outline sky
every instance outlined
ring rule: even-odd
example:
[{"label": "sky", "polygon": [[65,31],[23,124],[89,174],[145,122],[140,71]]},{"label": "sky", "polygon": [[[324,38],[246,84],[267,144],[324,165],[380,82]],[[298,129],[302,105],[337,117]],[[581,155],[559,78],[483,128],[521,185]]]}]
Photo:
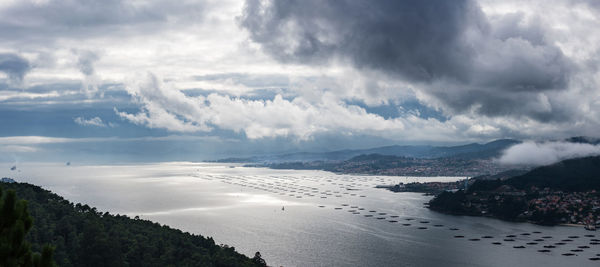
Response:
[{"label": "sky", "polygon": [[595,0],[428,0],[336,0],[244,1],[222,0],[176,1],[0,0],[0,161],[71,161],[75,162],[201,160],[233,156],[300,151],[325,151],[399,144],[460,144],[498,139],[545,140],[577,136],[597,136],[600,129],[600,6]]}]

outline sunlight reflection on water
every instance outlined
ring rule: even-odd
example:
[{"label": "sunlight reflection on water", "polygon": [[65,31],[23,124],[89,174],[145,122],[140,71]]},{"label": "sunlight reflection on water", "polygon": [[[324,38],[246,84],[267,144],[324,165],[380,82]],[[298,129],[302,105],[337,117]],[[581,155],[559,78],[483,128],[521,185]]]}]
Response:
[{"label": "sunlight reflection on water", "polygon": [[[436,213],[422,207],[431,197],[413,193],[395,193],[382,189],[374,189],[375,185],[420,181],[455,181],[463,177],[399,177],[340,175],[319,171],[272,170],[261,168],[247,168],[232,164],[225,165],[183,162],[150,164],[102,166],[84,166],[57,164],[21,164],[18,172],[11,172],[9,165],[0,165],[0,175],[35,184],[53,191],[72,201],[85,203],[110,212],[145,218],[190,232],[213,237],[218,243],[229,244],[248,256],[259,250],[268,263],[275,266],[401,266],[594,266],[588,258],[599,252],[597,246],[578,253],[579,257],[563,257],[562,253],[586,244],[587,239],[581,238],[548,253],[538,253],[538,248],[571,235],[582,235],[587,233],[580,228],[564,227],[545,227],[522,223],[511,223],[487,218],[452,216]],[[554,238],[517,250],[512,246],[530,243],[537,236],[523,236],[519,234],[539,232]],[[503,236],[517,234],[513,244],[501,240]],[[488,235],[494,236],[494,240],[471,241]],[[504,245],[492,245],[495,240],[502,241]],[[458,233],[466,238],[453,238]],[[460,230],[452,231],[453,226]]]}]

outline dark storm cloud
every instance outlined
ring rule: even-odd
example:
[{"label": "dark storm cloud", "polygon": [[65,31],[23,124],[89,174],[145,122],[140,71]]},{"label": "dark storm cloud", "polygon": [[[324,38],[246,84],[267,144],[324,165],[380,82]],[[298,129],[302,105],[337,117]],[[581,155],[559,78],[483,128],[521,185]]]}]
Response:
[{"label": "dark storm cloud", "polygon": [[240,24],[249,30],[253,40],[262,44],[265,50],[284,61],[313,62],[323,62],[335,56],[347,58],[360,67],[380,69],[400,74],[413,80],[428,80],[446,76],[463,79],[468,63],[460,59],[468,59],[472,53],[471,48],[459,45],[457,33],[462,31],[466,24],[479,15],[470,2],[462,0],[454,1],[277,1],[267,3],[253,0],[248,0]]},{"label": "dark storm cloud", "polygon": [[475,2],[468,0],[446,1],[393,0],[369,1],[348,0],[344,1],[267,1],[247,0],[239,24],[249,31],[251,40],[262,45],[263,50],[282,62],[313,64],[326,64],[332,61],[349,62],[359,69],[373,69],[387,74],[391,77],[411,81],[420,85],[426,93],[436,98],[451,112],[464,112],[472,110],[488,116],[525,116],[538,120],[559,119],[552,116],[553,110],[544,95],[548,92],[566,89],[574,68],[572,63],[552,41],[546,39],[544,27],[535,21],[524,21],[521,14],[510,14],[504,17],[487,18]]},{"label": "dark storm cloud", "polygon": [[8,77],[11,82],[16,83],[21,83],[25,75],[31,68],[29,61],[16,54],[8,53],[0,53],[0,72],[4,72]]}]

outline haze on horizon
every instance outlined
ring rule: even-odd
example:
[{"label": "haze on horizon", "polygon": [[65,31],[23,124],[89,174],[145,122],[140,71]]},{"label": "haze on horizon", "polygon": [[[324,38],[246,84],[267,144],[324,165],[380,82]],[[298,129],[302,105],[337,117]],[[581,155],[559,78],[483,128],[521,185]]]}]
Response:
[{"label": "haze on horizon", "polygon": [[0,161],[125,161],[198,160],[238,155],[361,148],[397,144],[460,144],[506,138],[526,140],[560,139],[571,136],[596,136],[600,129],[600,4],[592,0],[566,0],[492,1],[488,0],[426,1],[413,0],[387,1],[293,1],[225,0],[174,1],[0,0],[0,157]]}]

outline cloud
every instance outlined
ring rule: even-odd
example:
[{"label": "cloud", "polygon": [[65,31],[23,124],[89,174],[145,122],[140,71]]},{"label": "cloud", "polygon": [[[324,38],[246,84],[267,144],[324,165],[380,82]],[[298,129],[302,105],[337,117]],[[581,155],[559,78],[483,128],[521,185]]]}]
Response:
[{"label": "cloud", "polygon": [[96,74],[94,66],[95,62],[100,59],[99,53],[89,50],[80,50],[74,49],[72,50],[78,57],[77,62],[77,66],[80,71],[84,76],[84,80],[82,86],[82,90],[89,96],[98,91],[98,86],[99,78]]},{"label": "cloud", "polygon": [[[299,141],[305,141],[324,134],[351,135],[365,135],[393,140],[412,141],[483,141],[500,138],[525,138],[532,135],[540,139],[568,135],[572,125],[572,121],[549,124],[529,119],[515,121],[502,117],[487,118],[471,114],[464,114],[447,117],[420,116],[418,113],[408,112],[393,116],[385,116],[374,113],[370,108],[344,101],[337,90],[318,90],[307,85],[305,90],[314,94],[302,93],[285,95],[277,94],[260,99],[234,96],[214,92],[188,95],[169,82],[165,83],[155,75],[150,74],[146,77],[131,80],[136,81],[125,87],[128,93],[139,107],[139,112],[124,111],[118,108],[114,109],[115,113],[123,119],[132,123],[154,129],[165,129],[171,132],[191,133],[232,131],[236,133],[243,133],[246,138],[253,139],[284,137]],[[584,126],[581,134],[593,134],[594,126]]]},{"label": "cloud", "polygon": [[35,152],[39,151],[39,149],[35,147],[30,146],[16,145],[0,145],[0,151],[4,153],[22,153]]},{"label": "cloud", "polygon": [[115,110],[120,117],[133,123],[153,128],[161,128],[176,132],[187,132],[210,131],[215,127],[236,132],[242,132],[250,139],[284,136],[302,140],[310,139],[314,134],[334,131],[342,133],[370,133],[398,131],[404,128],[403,122],[399,119],[385,119],[378,115],[369,113],[363,108],[353,105],[349,105],[341,101],[334,95],[325,93],[321,98],[319,103],[312,103],[301,97],[296,97],[292,99],[285,99],[280,95],[276,95],[273,99],[263,100],[251,100],[213,93],[206,96],[191,97],[174,88],[160,82],[156,76],[150,74],[143,82],[127,87],[128,92],[141,107],[140,113],[132,114]]},{"label": "cloud", "polygon": [[16,84],[21,84],[25,75],[31,70],[31,66],[28,60],[16,54],[8,53],[0,53],[0,72],[4,72],[8,76],[9,82]]},{"label": "cloud", "polygon": [[169,135],[167,136],[162,136],[154,137],[150,136],[146,137],[122,138],[112,137],[100,137],[78,138],[65,138],[42,136],[12,136],[0,137],[0,146],[31,146],[49,144],[76,143],[106,142],[120,142],[143,141],[191,141],[191,142],[203,140],[211,140],[216,141],[220,140],[235,141],[221,138],[217,136],[200,136],[178,135]]},{"label": "cloud", "polygon": [[99,59],[99,55],[96,52],[88,50],[74,50],[74,53],[78,55],[78,60],[77,65],[82,74],[86,76],[91,76],[95,74],[95,72],[93,64]]},{"label": "cloud", "polygon": [[[110,0],[100,2],[88,0],[79,1],[63,0],[43,1],[26,0],[3,4],[0,8],[0,28],[4,34],[9,34],[15,38],[38,41],[42,39],[53,41],[57,37],[69,37],[74,36],[85,37],[109,34],[131,34],[142,29],[146,32],[156,31],[170,23],[177,22],[182,22],[186,19],[195,20],[202,18],[204,6],[203,2],[171,1],[132,1]],[[173,20],[175,15],[183,20]]]},{"label": "cloud", "polygon": [[526,117],[542,121],[554,119],[567,120],[568,116],[553,116],[553,114],[565,115],[553,109],[554,100],[548,100],[548,92],[566,90],[570,77],[575,68],[571,61],[553,41],[546,38],[547,29],[541,24],[517,14],[510,14],[493,19],[487,17],[476,2],[471,0],[447,1],[417,1],[413,0],[391,1],[269,1],[247,0],[239,24],[249,32],[252,41],[259,44],[265,52],[281,62],[311,65],[350,64],[361,70],[373,70],[387,74],[390,78],[408,81],[451,114],[461,114],[473,111],[484,116],[499,116]]},{"label": "cloud", "polygon": [[108,127],[108,125],[103,122],[100,117],[95,117],[88,119],[86,119],[82,117],[78,117],[74,119],[74,122],[80,125],[85,126],[105,127]]},{"label": "cloud", "polygon": [[69,142],[69,138],[50,137],[40,136],[7,136],[5,137],[0,137],[0,145],[4,145],[8,146],[15,145],[35,145],[39,144],[60,143]]},{"label": "cloud", "polygon": [[545,142],[541,143],[533,142],[526,142],[512,146],[507,149],[500,158],[499,162],[503,164],[518,165],[532,165],[536,166],[552,164],[566,159],[589,156],[596,155],[600,155],[600,145],[595,145],[583,143],[557,142]]}]

